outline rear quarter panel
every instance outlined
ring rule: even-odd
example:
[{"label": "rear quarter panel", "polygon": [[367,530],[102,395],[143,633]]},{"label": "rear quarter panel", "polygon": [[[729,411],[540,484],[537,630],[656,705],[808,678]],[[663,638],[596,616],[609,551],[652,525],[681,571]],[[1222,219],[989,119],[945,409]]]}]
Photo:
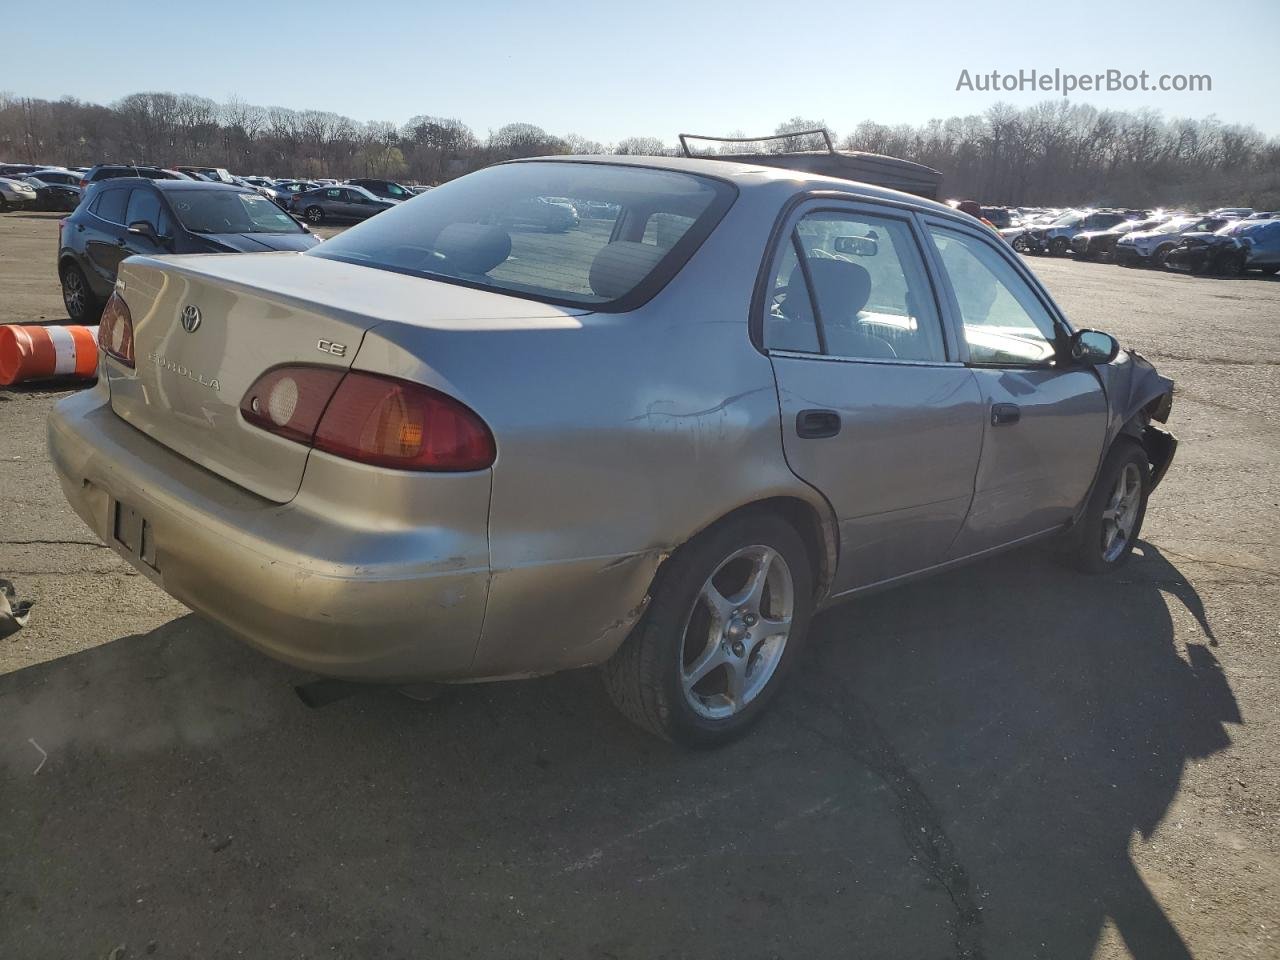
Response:
[{"label": "rear quarter panel", "polygon": [[509,676],[584,665],[607,659],[639,617],[652,578],[661,561],[693,534],[740,506],[777,495],[799,496],[830,516],[825,500],[791,473],[782,457],[779,408],[771,365],[750,343],[747,324],[754,282],[780,201],[750,202],[741,196],[719,227],[679,274],[647,304],[630,314],[597,313],[524,323],[493,323],[487,337],[472,324],[457,330],[386,325],[370,330],[353,365],[419,380],[454,395],[480,413],[498,441],[490,513],[491,590],[474,672],[478,677]]}]

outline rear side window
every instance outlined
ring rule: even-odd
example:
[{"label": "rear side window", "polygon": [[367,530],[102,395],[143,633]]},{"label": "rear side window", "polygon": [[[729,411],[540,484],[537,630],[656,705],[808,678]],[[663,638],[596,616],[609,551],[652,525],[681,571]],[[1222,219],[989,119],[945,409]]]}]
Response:
[{"label": "rear side window", "polygon": [[775,270],[764,330],[767,348],[819,353],[853,359],[944,361],[946,357],[940,321],[918,247],[908,223],[896,218],[849,212],[822,211],[805,216],[796,226]]},{"label": "rear side window", "polygon": [[124,224],[128,199],[131,191],[127,189],[105,189],[94,205],[93,211],[99,218],[115,224]]},{"label": "rear side window", "polygon": [[630,309],[647,299],[679,270],[724,215],[737,193],[730,184],[708,177],[636,166],[573,162],[522,162],[491,167],[438,187],[409,203],[396,206],[308,252],[316,256],[499,291],[542,301],[614,310]]},{"label": "rear side window", "polygon": [[158,194],[152,189],[140,187],[135,187],[130,193],[125,218],[123,222],[127,225],[142,221],[146,222],[158,229],[160,216],[160,202]]}]

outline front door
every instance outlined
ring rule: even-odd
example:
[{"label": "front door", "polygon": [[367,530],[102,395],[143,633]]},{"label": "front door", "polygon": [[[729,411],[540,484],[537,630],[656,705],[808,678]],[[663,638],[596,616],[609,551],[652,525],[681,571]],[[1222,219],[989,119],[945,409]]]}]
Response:
[{"label": "front door", "polygon": [[1108,409],[1100,379],[1094,369],[1063,364],[1057,357],[1067,332],[1014,255],[996,239],[955,224],[929,220],[927,227],[950,297],[953,314],[959,318],[964,349],[982,395],[985,410],[982,452],[969,516],[947,559],[962,557],[1059,527],[1069,521],[1087,494],[1102,456]]},{"label": "front door", "polygon": [[796,213],[775,254],[762,329],[763,345],[770,354],[779,392],[785,455],[792,470],[827,497],[840,523],[840,557],[831,592],[837,594],[919,570],[939,562],[958,533],[970,505],[983,430],[984,402],[975,378],[950,349],[920,247],[922,236],[909,216],[887,207],[816,201]]}]

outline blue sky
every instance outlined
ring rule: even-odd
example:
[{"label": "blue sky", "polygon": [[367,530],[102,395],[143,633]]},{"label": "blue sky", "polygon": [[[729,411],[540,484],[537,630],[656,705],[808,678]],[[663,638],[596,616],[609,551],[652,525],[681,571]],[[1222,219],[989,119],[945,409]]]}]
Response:
[{"label": "blue sky", "polygon": [[767,131],[794,114],[823,119],[841,135],[865,118],[891,124],[981,111],[997,100],[1027,104],[1054,97],[1046,93],[994,94],[955,91],[960,72],[1148,70],[1152,73],[1209,73],[1214,89],[1206,93],[1089,93],[1071,98],[1105,108],[1160,108],[1166,116],[1217,116],[1225,122],[1249,122],[1271,136],[1280,134],[1280,100],[1275,95],[1274,41],[1280,34],[1280,1],[1236,0],[1225,8],[1200,0],[1016,2],[888,0],[826,4],[709,0],[495,2],[310,2],[116,3],[104,17],[101,1],[58,0],[56,16],[32,15],[32,33],[7,38],[0,68],[0,91],[51,98],[68,95],[103,103],[142,89],[188,92],[223,101],[232,95],[259,105],[327,109],[361,120],[403,121],[418,113],[458,117],[481,135],[511,120],[534,123],[556,134],[576,133],[608,143],[629,135],[657,136],[672,143],[677,132]]}]

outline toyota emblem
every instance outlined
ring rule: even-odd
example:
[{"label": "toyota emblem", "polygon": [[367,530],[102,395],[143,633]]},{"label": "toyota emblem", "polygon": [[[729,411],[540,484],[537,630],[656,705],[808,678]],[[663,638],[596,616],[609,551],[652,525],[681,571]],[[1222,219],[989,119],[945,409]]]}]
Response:
[{"label": "toyota emblem", "polygon": [[200,325],[202,320],[202,316],[198,307],[192,304],[188,304],[183,310],[181,316],[181,322],[184,329],[189,333],[194,332]]}]

